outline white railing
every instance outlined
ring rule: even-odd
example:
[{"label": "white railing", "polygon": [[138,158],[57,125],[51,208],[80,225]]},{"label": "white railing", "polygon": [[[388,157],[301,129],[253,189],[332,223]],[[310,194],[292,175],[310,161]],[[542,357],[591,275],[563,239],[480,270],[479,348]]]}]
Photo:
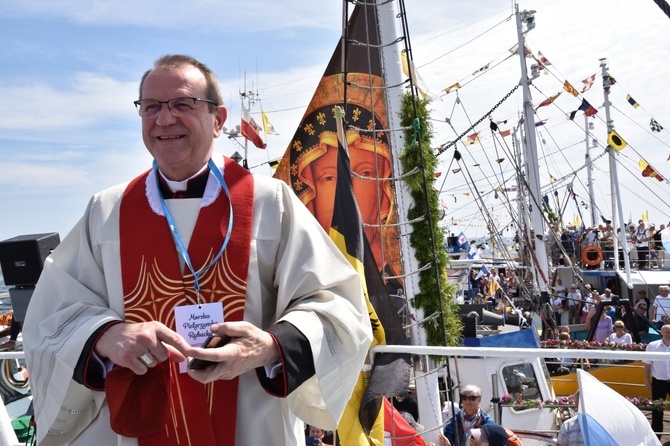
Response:
[{"label": "white railing", "polygon": [[670,353],[636,351],[614,350],[579,349],[553,348],[519,348],[489,347],[448,347],[428,346],[378,345],[371,349],[371,353],[400,353],[424,356],[492,357],[509,358],[529,357],[548,358],[575,358],[598,359],[612,359],[642,361],[670,361]]}]

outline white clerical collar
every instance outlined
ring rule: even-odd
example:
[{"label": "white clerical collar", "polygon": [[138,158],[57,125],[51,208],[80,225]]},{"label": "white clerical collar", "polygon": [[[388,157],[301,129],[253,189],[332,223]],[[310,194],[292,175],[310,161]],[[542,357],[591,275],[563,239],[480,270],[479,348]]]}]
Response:
[{"label": "white clerical collar", "polygon": [[[145,193],[152,211],[159,215],[164,216],[164,214],[160,200],[160,194],[153,168],[148,174],[145,183]],[[211,171],[210,171],[204,194],[200,202],[200,207],[201,209],[213,203],[219,195],[221,188],[219,182]],[[222,163],[219,168],[223,176],[224,174],[224,167]],[[209,166],[206,166],[193,176],[196,176]],[[164,176],[160,173],[161,176],[167,181]],[[188,179],[183,182],[188,182]]]},{"label": "white clerical collar", "polygon": [[158,169],[161,176],[168,186],[172,192],[185,191],[188,187],[188,181],[196,177],[202,173],[209,167],[205,164],[200,170],[190,177],[182,181],[178,181],[170,180]]}]

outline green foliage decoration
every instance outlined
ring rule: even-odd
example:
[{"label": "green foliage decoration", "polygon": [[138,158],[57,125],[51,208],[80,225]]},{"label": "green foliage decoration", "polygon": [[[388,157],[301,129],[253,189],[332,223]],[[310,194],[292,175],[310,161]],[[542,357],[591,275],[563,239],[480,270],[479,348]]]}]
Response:
[{"label": "green foliage decoration", "polygon": [[[435,274],[435,268],[428,268],[420,273],[420,291],[414,298],[413,306],[422,309],[426,317],[436,313],[441,309],[443,317],[430,320],[423,323],[429,345],[438,346],[456,346],[462,334],[463,327],[457,312],[457,305],[452,298],[458,290],[458,285],[448,283],[446,271],[449,259],[444,243],[445,235],[438,224],[441,212],[439,205],[438,192],[433,188],[438,161],[430,145],[432,128],[428,120],[427,100],[413,98],[412,94],[405,94],[402,101],[401,116],[401,125],[405,127],[412,126],[410,130],[406,131],[406,146],[400,157],[404,174],[418,167],[419,171],[404,180],[410,191],[414,203],[407,216],[408,220],[413,220],[430,213],[430,221],[426,220],[414,223],[410,237],[410,243],[414,250],[419,265],[434,263],[440,274]],[[416,118],[413,100],[416,100]],[[435,260],[433,246],[437,256]],[[444,320],[444,327],[439,326]]]}]

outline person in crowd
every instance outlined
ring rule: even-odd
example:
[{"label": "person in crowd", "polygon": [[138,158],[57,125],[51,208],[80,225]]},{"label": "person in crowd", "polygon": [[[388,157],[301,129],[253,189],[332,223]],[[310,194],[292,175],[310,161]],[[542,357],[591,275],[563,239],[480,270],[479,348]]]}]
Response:
[{"label": "person in crowd", "polygon": [[[649,321],[647,315],[648,308],[646,303],[643,299],[634,304],[632,317],[634,325],[640,337],[641,337],[648,333],[649,327]],[[630,333],[632,329],[627,319],[625,320],[626,328]]]},{"label": "person in crowd", "polygon": [[[602,311],[595,330],[594,337],[594,341],[604,342],[608,342],[609,337],[613,331],[613,323],[612,318],[608,315],[606,311]],[[593,306],[589,312],[585,324],[588,331],[592,323],[597,323],[593,321],[596,311],[597,306]]]},{"label": "person in crowd", "polygon": [[[460,394],[462,409],[458,411],[454,417],[446,422],[444,429],[444,435],[448,441],[447,445],[454,446],[466,446],[470,432],[474,429],[493,422],[492,418],[483,411],[480,406],[482,394],[481,389],[475,385],[470,384],[463,387]],[[455,438],[454,423],[456,427],[460,444],[456,443]]]},{"label": "person in crowd", "polygon": [[8,331],[9,339],[0,345],[0,351],[10,351],[15,349],[18,337],[22,330],[22,323],[17,320],[12,313]]},{"label": "person in crowd", "polygon": [[670,287],[666,285],[662,285],[658,287],[658,295],[656,296],[651,309],[651,321],[657,324],[657,329],[670,322]]},{"label": "person in crowd", "polygon": [[508,446],[508,435],[504,428],[497,423],[493,422],[472,430],[470,435],[469,446]]},{"label": "person in crowd", "polygon": [[605,263],[604,267],[607,269],[613,268],[614,264],[613,240],[614,236],[613,229],[610,223],[606,223],[605,225],[599,225],[599,229],[600,233],[599,242],[603,252],[603,259]]},{"label": "person in crowd", "polygon": [[615,331],[609,337],[608,342],[616,344],[632,344],[633,341],[630,333],[625,332],[625,323],[621,320],[617,320],[613,325]]},{"label": "person in crowd", "polygon": [[308,425],[308,436],[313,437],[317,439],[317,446],[331,446],[331,444],[325,442],[325,437],[331,433],[321,428],[314,426]]},{"label": "person in crowd", "polygon": [[561,319],[564,311],[563,306],[563,300],[558,295],[554,295],[550,297],[550,303],[553,313],[554,320],[555,320],[557,325],[561,325],[562,320]]},{"label": "person in crowd", "polygon": [[638,226],[631,236],[631,240],[634,244],[636,248],[638,257],[638,268],[641,270],[647,269],[647,265],[649,252],[649,247],[650,235],[649,230],[645,226],[645,222],[639,219]]},{"label": "person in crowd", "polygon": [[570,289],[566,296],[568,303],[568,324],[571,325],[580,323],[581,321],[580,314],[581,316],[581,307],[583,303],[581,294],[576,284],[572,284]]},{"label": "person in crowd", "polygon": [[557,296],[563,299],[566,297],[567,291],[566,287],[562,284],[562,279],[558,278],[556,281],[556,283],[553,288]]},{"label": "person in crowd", "polygon": [[[644,370],[645,386],[647,390],[651,392],[651,396],[652,400],[665,400],[670,393],[670,361],[664,360],[652,361],[648,360],[644,360],[645,365]],[[661,331],[662,338],[647,344],[646,352],[662,352],[666,353],[670,352],[670,325],[667,324],[662,326]],[[651,426],[654,432],[663,432],[663,408],[652,411]],[[657,435],[660,440],[660,434]]]},{"label": "person in crowd", "polygon": [[[40,444],[111,445],[140,443],[174,446],[178,444],[218,445],[297,444],[304,442],[304,422],[335,430],[358,378],[373,334],[358,274],[287,185],[269,177],[253,176],[231,159],[213,155],[215,138],[220,137],[227,113],[216,75],[205,65],[187,55],[166,55],[157,60],[141,79],[136,107],[141,118],[143,142],[154,160],[153,167],[131,181],[94,195],[83,217],[46,261],[26,315],[24,340]],[[195,347],[209,333],[219,336],[222,346],[207,349]],[[187,369],[183,361],[188,357],[213,363],[201,370]]]},{"label": "person in crowd", "polygon": [[[584,302],[582,306],[582,323],[585,323],[588,314],[590,310],[596,302],[594,298],[594,290],[592,290],[592,286],[589,284],[584,285],[584,291],[583,300]],[[597,291],[595,294],[597,295]]]},{"label": "person in crowd", "polygon": [[[647,296],[647,291],[642,289],[637,292],[635,297],[635,301],[633,304],[634,307],[638,305],[640,302],[644,302],[645,306],[645,309],[649,309],[651,305],[650,302],[649,298]],[[649,314],[650,313],[645,313],[644,316],[648,318]]]},{"label": "person in crowd", "polygon": [[476,277],[477,273],[475,270],[470,270],[468,281],[469,285],[468,290],[468,295],[470,300],[473,300],[481,288],[481,279]]},{"label": "person in crowd", "polygon": [[519,283],[517,275],[514,270],[511,269],[507,271],[506,284],[506,292],[509,297],[514,300],[518,297],[519,293]]},{"label": "person in crowd", "polygon": [[562,247],[566,254],[569,258],[571,263],[574,263],[575,259],[575,244],[573,234],[570,232],[574,229],[570,226],[569,226],[561,231],[561,243]]},{"label": "person in crowd", "polygon": [[412,415],[413,418],[418,421],[419,417],[418,404],[416,396],[416,387],[414,383],[410,383],[405,393],[397,396],[393,398],[393,406],[400,412],[406,412]]},{"label": "person in crowd", "polygon": [[663,224],[660,224],[659,229],[653,234],[654,249],[656,253],[657,263],[657,267],[659,268],[663,267],[664,263],[665,250],[662,241],[662,231],[667,227]]},{"label": "person in crowd", "polygon": [[[577,415],[576,415],[568,419],[561,424],[557,440],[557,446],[584,446],[585,443],[583,437]],[[579,404],[579,390],[574,395],[575,407],[575,411],[577,411]]]}]

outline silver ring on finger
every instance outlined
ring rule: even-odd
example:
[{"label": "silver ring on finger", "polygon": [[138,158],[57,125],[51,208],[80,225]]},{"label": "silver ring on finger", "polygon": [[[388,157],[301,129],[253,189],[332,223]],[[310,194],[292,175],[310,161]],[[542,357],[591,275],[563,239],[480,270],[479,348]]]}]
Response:
[{"label": "silver ring on finger", "polygon": [[148,367],[149,367],[154,364],[156,361],[152,354],[148,352],[138,357],[139,360]]}]

